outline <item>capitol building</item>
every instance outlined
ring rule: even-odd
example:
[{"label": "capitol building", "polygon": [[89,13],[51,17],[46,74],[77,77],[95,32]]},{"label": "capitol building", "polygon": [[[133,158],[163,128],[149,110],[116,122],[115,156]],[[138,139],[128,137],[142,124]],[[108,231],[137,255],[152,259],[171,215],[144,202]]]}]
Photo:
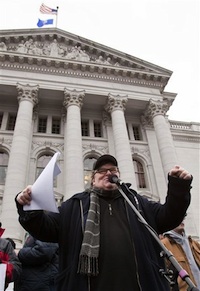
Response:
[{"label": "capitol building", "polygon": [[200,239],[200,185],[199,158],[200,123],[169,120],[167,113],[176,97],[175,93],[165,91],[165,87],[172,76],[172,71],[158,66],[149,62],[81,37],[56,28],[0,30],[0,192],[0,221],[6,230],[3,236],[13,238],[19,247],[23,244],[25,232],[18,222],[18,216],[15,203],[15,196],[28,185],[32,185],[56,152],[60,153],[57,163],[61,172],[53,181],[53,188],[57,206],[74,194],[82,191],[90,185],[91,171],[95,161],[100,155],[108,153],[115,156],[118,161],[121,180],[132,184],[131,188],[153,201],[164,202],[167,192],[167,176],[170,169],[175,165],[179,165],[187,169],[193,176],[191,203],[187,213],[186,231],[196,239]]}]

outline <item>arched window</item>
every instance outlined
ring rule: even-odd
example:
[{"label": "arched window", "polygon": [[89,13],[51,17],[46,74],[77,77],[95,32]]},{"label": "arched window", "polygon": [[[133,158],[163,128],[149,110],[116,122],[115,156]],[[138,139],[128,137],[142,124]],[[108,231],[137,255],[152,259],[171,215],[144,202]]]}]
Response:
[{"label": "arched window", "polygon": [[93,168],[93,166],[97,159],[93,157],[89,157],[84,160],[84,181],[85,189],[90,188],[91,184],[91,176]]},{"label": "arched window", "polygon": [[[48,163],[51,159],[53,155],[54,154],[45,154],[41,156],[40,156],[37,161],[36,175],[36,179],[37,179],[44,169]],[[57,183],[56,176],[54,179],[53,186],[56,187],[57,187]]]},{"label": "arched window", "polygon": [[9,157],[8,154],[2,151],[0,151],[0,184],[3,185],[5,184],[7,169]]},{"label": "arched window", "polygon": [[139,188],[146,188],[146,187],[145,175],[143,165],[138,160],[134,159],[133,160],[134,165],[136,180],[138,189]]}]

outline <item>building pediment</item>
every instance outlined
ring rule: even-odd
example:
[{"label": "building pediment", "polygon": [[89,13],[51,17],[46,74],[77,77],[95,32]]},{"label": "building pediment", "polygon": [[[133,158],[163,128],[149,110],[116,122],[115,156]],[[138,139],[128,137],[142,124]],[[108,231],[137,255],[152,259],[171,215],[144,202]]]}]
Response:
[{"label": "building pediment", "polygon": [[[52,70],[44,69],[45,66],[46,68],[54,67],[58,69],[54,72],[58,72],[60,67],[60,72],[73,71],[88,72],[98,77],[98,75],[121,76],[121,82],[125,77],[133,80],[141,85],[154,86],[158,86],[163,90],[167,83],[172,73],[171,71],[165,69],[137,58],[108,47],[92,41],[56,28],[47,29],[33,29],[5,30],[0,32],[0,59],[1,63],[20,63],[21,65],[26,64],[25,68],[27,69],[37,66],[43,67],[39,72],[52,72]],[[11,69],[15,69],[13,65]]]}]

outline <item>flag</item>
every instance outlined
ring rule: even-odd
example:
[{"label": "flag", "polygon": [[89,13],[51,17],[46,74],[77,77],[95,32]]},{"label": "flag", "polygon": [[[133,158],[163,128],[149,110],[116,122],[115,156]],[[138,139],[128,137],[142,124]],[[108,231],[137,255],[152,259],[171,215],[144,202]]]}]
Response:
[{"label": "flag", "polygon": [[56,15],[58,11],[57,9],[53,9],[47,6],[43,3],[42,3],[40,7],[40,12],[44,14],[55,14]]},{"label": "flag", "polygon": [[43,27],[45,25],[53,24],[53,19],[49,19],[45,20],[38,19],[37,26],[39,27]]}]

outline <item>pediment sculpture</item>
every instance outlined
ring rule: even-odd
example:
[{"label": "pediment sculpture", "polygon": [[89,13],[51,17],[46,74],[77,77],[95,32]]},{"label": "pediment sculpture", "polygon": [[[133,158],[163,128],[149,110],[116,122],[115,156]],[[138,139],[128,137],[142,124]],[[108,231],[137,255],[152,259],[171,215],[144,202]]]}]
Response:
[{"label": "pediment sculpture", "polygon": [[91,55],[79,46],[68,46],[63,43],[59,43],[56,38],[52,41],[45,41],[43,42],[35,41],[31,38],[27,40],[23,39],[17,44],[10,44],[6,45],[5,42],[0,42],[0,51],[13,52],[24,54],[40,56],[46,56],[54,58],[61,58],[70,60],[74,60],[84,62],[92,62],[100,64],[116,66],[120,65],[117,61],[112,61],[111,57],[103,57],[102,55],[96,56]]}]

